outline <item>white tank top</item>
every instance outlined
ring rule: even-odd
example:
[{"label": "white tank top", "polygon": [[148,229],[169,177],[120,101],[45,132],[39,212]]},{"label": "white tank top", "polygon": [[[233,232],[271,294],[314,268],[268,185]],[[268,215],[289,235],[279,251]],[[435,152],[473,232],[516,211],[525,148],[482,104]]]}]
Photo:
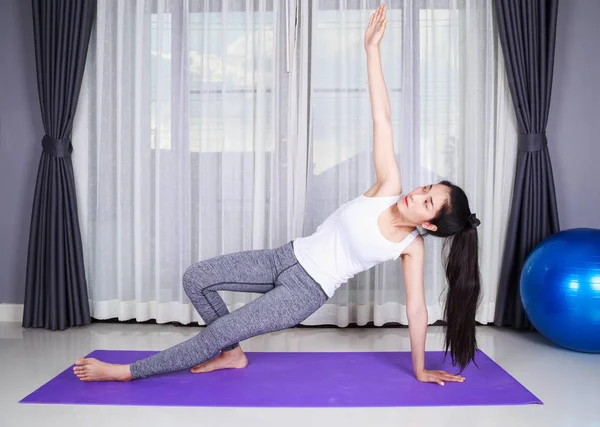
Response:
[{"label": "white tank top", "polygon": [[379,215],[386,209],[397,202],[402,196],[376,197],[367,197],[362,195],[341,206],[322,223],[312,235],[294,240],[293,244],[295,256],[300,264],[313,279],[320,284],[330,298],[339,287],[357,274],[385,261],[396,260],[411,242],[420,234],[416,229],[399,242],[395,243],[385,238],[379,229],[378,222]]}]

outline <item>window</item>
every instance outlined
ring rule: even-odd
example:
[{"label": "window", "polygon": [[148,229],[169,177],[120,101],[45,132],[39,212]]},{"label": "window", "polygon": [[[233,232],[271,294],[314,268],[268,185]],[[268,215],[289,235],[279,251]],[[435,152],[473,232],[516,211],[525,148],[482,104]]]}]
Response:
[{"label": "window", "polygon": [[[253,14],[246,11],[246,1],[209,1],[192,2],[187,25],[172,23],[175,13],[151,14],[151,107],[152,148],[167,150],[180,148],[195,152],[253,152],[256,148],[255,116],[261,114],[265,118],[260,145],[262,150],[273,151],[275,145],[273,115],[279,89],[274,88],[274,67],[277,33],[273,0],[253,0]],[[312,173],[318,176],[370,149],[364,142],[371,139],[371,119],[363,38],[365,23],[379,1],[369,0],[367,10],[363,2],[348,0],[345,10],[339,11],[339,1],[321,0],[315,2],[312,19],[313,35],[311,77],[312,99]],[[419,43],[412,52],[403,52],[403,2],[391,2],[388,11],[388,24],[384,41],[383,67],[392,109],[396,153],[400,156],[408,141],[402,142],[403,75],[406,57],[418,57],[418,74],[412,82],[419,85],[420,166],[438,176],[454,176],[454,159],[460,138],[458,126],[459,79],[460,65],[456,49],[462,10],[444,7],[446,1],[421,1],[417,21],[413,23]],[[179,120],[187,120],[187,137],[174,138],[173,115]],[[172,147],[175,139],[187,147]],[[187,52],[181,52],[181,46],[188,46]]]},{"label": "window", "polygon": [[459,11],[445,8],[419,9],[419,54],[420,148],[421,165],[441,177],[454,177],[457,145],[459,138],[459,120],[461,100],[459,98],[459,74],[461,65],[455,43],[459,35]]},{"label": "window", "polygon": [[[312,110],[313,138],[313,175],[320,175],[341,163],[349,160],[370,148],[370,144],[364,144],[371,139],[371,117],[368,87],[366,55],[364,49],[364,37],[365,25],[372,11],[379,2],[370,2],[371,9],[359,9],[360,4],[356,2],[348,2],[346,10],[340,11],[338,2],[318,1],[318,6],[313,11],[313,43],[311,84],[313,88]],[[401,104],[402,86],[402,9],[390,8],[388,12],[388,24],[386,32],[386,41],[393,50],[387,49],[383,67],[391,105],[394,112],[394,127],[398,130]],[[400,149],[399,139],[396,138],[397,153]]]},{"label": "window", "polygon": [[[254,0],[252,14],[245,9],[247,1],[204,1],[191,3],[188,22],[174,23],[176,12],[151,15],[151,100],[152,147],[167,150],[188,148],[192,152],[253,152],[256,148],[255,116],[263,115],[262,125],[261,150],[272,151],[274,147],[273,117],[274,51],[274,15],[273,0]],[[172,125],[176,114],[178,120],[188,120],[189,138],[173,137],[176,127]],[[174,147],[173,144],[186,144],[189,139],[189,147]],[[187,52],[182,52],[182,46],[187,46]],[[172,9],[182,5],[171,4]]]},{"label": "window", "polygon": [[[405,28],[403,2],[388,2],[388,22],[382,46],[382,65],[391,105],[396,153],[401,157],[403,148],[415,142],[402,141],[403,82],[405,73],[415,72],[408,81],[419,86],[418,97],[419,112],[414,116],[420,120],[420,139],[418,147],[421,167],[438,176],[453,176],[459,129],[459,74],[461,65],[458,59],[457,44],[461,14],[461,9],[450,9],[445,1],[421,1],[410,28]],[[365,23],[379,2],[369,2],[367,10],[362,2],[349,1],[344,10],[339,10],[339,1],[319,0],[313,11],[312,98],[313,148],[313,175],[318,176],[372,149],[365,141],[372,141],[366,57],[363,45]],[[412,51],[404,52],[403,38],[408,30],[418,42]],[[412,70],[407,70],[413,60],[417,62]]]}]

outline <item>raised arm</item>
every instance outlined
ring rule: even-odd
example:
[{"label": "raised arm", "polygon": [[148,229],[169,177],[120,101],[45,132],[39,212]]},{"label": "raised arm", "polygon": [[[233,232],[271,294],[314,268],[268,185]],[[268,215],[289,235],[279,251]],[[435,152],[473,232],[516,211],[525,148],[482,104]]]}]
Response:
[{"label": "raised arm", "polygon": [[402,255],[402,259],[406,292],[406,310],[409,326],[409,333],[413,366],[415,377],[421,382],[431,382],[443,385],[445,381],[463,382],[465,377],[448,373],[444,371],[430,371],[425,369],[425,347],[428,322],[428,316],[424,292],[424,280],[423,276],[424,264],[424,244],[422,236],[418,236]]},{"label": "raised arm", "polygon": [[400,170],[395,156],[391,118],[391,111],[389,98],[383,75],[379,45],[384,33],[387,21],[386,14],[386,5],[381,5],[371,17],[368,27],[365,33],[365,48],[367,56],[367,66],[369,90],[373,123],[374,164],[376,172],[377,183],[379,186],[392,187],[392,191],[399,195],[402,191]]}]

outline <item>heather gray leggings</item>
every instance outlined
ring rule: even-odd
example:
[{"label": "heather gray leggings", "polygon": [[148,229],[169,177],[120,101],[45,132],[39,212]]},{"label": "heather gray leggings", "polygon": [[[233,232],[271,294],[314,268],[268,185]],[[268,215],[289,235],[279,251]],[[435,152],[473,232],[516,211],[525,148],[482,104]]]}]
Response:
[{"label": "heather gray leggings", "polygon": [[[235,349],[240,341],[259,335],[288,328],[297,325],[323,305],[328,298],[320,285],[311,278],[298,262],[293,251],[293,242],[288,243],[276,249],[246,251],[224,255],[196,263],[187,269],[183,277],[183,286],[189,298],[207,325],[200,333],[188,340],[145,359],[137,361],[130,366],[132,377],[136,379],[190,368],[212,358],[220,352]],[[229,314],[218,290],[259,293],[265,294]]]}]

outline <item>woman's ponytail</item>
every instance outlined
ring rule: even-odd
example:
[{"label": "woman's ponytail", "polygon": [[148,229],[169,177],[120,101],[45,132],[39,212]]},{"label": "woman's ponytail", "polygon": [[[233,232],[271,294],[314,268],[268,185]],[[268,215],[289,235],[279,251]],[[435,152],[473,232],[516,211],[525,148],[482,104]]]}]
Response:
[{"label": "woman's ponytail", "polygon": [[437,225],[437,230],[428,234],[440,237],[445,237],[444,250],[446,254],[444,265],[448,288],[444,309],[445,331],[445,352],[450,351],[453,364],[459,364],[461,371],[474,359],[477,347],[475,318],[480,300],[481,283],[478,254],[479,250],[477,226],[481,223],[470,211],[467,198],[463,190],[447,181],[440,182],[449,187],[450,191],[449,203],[441,209],[437,216],[431,223]]},{"label": "woman's ponytail", "polygon": [[445,351],[450,350],[453,364],[458,364],[462,371],[474,357],[477,346],[476,337],[476,325],[475,318],[479,302],[481,288],[478,255],[478,236],[476,227],[468,223],[464,228],[453,236],[449,242],[450,247],[447,253],[445,264],[446,277],[448,284],[448,288],[444,310],[444,318],[446,322],[445,331]]}]

